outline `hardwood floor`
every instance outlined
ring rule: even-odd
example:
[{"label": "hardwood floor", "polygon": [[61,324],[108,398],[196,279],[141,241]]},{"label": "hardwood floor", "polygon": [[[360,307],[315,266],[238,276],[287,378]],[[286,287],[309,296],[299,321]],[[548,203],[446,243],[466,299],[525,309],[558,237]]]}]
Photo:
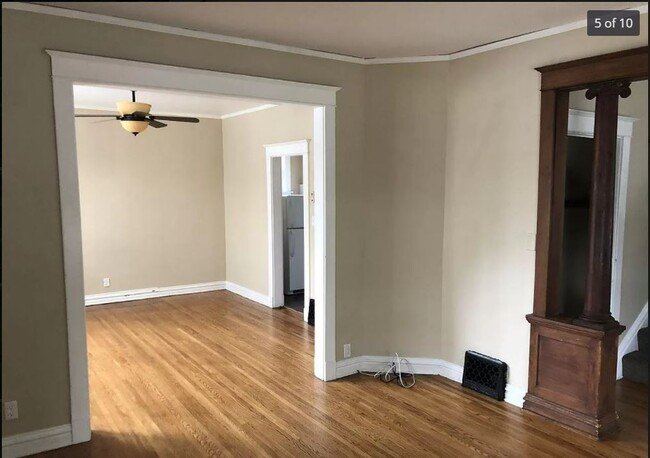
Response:
[{"label": "hardwood floor", "polygon": [[313,329],[304,322],[301,315],[287,309],[271,310],[228,292],[222,291],[87,308],[92,428],[92,441],[39,455],[43,457],[102,457],[309,456],[514,456],[609,456],[614,457],[647,456],[647,387],[630,383],[618,383],[618,405],[623,430],[611,439],[598,442],[503,402],[494,401],[438,376],[418,376],[415,388],[408,390],[364,376],[354,376],[325,384],[312,376]]}]

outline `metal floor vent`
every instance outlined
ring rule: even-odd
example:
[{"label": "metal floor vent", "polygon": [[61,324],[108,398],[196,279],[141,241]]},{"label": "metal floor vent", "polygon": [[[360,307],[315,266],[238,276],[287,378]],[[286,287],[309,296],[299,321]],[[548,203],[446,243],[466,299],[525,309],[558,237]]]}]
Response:
[{"label": "metal floor vent", "polygon": [[496,399],[500,401],[504,400],[507,372],[507,367],[506,363],[491,357],[472,351],[466,351],[465,356],[462,386],[469,388]]}]

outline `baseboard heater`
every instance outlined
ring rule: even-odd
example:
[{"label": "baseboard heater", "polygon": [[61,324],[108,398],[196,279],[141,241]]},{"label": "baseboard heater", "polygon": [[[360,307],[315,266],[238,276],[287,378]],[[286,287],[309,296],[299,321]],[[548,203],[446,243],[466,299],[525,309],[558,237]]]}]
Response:
[{"label": "baseboard heater", "polygon": [[466,351],[465,355],[463,376],[462,381],[462,386],[469,388],[503,402],[505,396],[505,392],[507,373],[507,367],[506,363],[491,357],[472,351]]}]

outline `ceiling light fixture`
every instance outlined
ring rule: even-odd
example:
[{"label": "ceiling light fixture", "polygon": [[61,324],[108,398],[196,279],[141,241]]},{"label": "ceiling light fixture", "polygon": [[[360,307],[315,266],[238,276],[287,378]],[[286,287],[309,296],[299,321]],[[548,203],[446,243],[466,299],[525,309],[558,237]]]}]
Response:
[{"label": "ceiling light fixture", "polygon": [[180,122],[198,123],[199,119],[191,117],[165,116],[150,115],[151,105],[146,103],[136,102],[135,91],[132,89],[132,100],[117,102],[117,106],[119,115],[75,115],[75,117],[110,117],[120,121],[123,128],[135,136],[142,132],[150,125],[155,128],[160,128],[165,127],[168,125],[159,121],[162,120]]},{"label": "ceiling light fixture", "polygon": [[149,120],[140,118],[148,116],[151,109],[151,105],[146,103],[136,102],[135,95],[135,91],[132,91],[132,101],[121,101],[116,103],[118,111],[121,116],[120,123],[124,129],[131,133],[135,136],[139,133],[143,132],[149,125]]}]

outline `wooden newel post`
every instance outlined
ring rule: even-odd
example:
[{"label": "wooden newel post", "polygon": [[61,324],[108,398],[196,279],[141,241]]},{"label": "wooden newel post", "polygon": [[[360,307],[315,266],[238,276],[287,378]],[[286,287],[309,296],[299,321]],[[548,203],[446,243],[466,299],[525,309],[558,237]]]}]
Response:
[{"label": "wooden newel post", "polygon": [[610,309],[612,257],[615,187],[618,108],[619,97],[626,98],[631,94],[628,81],[615,81],[592,87],[585,93],[588,99],[596,98],[594,137],[594,153],[591,183],[591,196],[589,221],[588,270],[587,276],[586,297],[583,312],[577,324],[600,327],[618,326],[618,322],[612,317]]}]

